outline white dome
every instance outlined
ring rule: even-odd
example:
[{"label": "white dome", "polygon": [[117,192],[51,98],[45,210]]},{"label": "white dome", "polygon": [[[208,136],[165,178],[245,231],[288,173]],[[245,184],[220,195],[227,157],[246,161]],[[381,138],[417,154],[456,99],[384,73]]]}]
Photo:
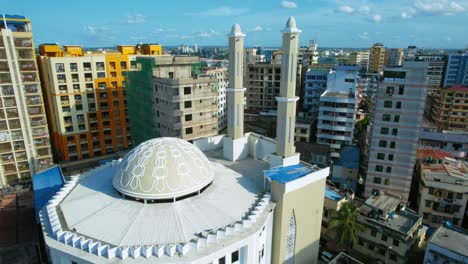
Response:
[{"label": "white dome", "polygon": [[184,140],[176,138],[157,138],[146,141],[140,144],[127,154],[121,162],[117,171],[113,179],[113,186],[121,193],[131,197],[145,199],[149,200],[154,199],[170,199],[175,198],[196,192],[210,184],[214,177],[214,172],[209,161],[203,153],[196,147],[190,143]]}]

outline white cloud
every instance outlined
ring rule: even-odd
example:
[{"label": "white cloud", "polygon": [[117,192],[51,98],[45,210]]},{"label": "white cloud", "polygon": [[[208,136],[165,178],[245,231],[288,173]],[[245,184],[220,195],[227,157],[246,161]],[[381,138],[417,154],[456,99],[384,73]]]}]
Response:
[{"label": "white cloud", "polygon": [[416,10],[424,14],[429,15],[450,15],[461,12],[465,11],[465,7],[458,1],[440,0],[416,0],[414,6]]},{"label": "white cloud", "polygon": [[371,17],[372,19],[372,21],[378,23],[382,21],[382,16],[379,14],[375,14]]},{"label": "white cloud", "polygon": [[166,31],[166,29],[161,28],[157,28],[153,30],[153,33],[156,34],[162,33]]},{"label": "white cloud", "polygon": [[203,16],[235,16],[243,14],[249,11],[247,8],[235,8],[228,6],[222,6],[216,8],[210,9],[203,11],[195,13],[192,13],[192,15]]},{"label": "white cloud", "polygon": [[358,35],[360,39],[368,40],[369,39],[369,35],[368,32],[364,32]]},{"label": "white cloud", "polygon": [[346,5],[341,5],[343,6],[338,7],[337,12],[343,13],[350,14],[354,12],[354,8],[351,7]]},{"label": "white cloud", "polygon": [[89,36],[93,37],[95,36],[99,36],[106,35],[109,31],[110,30],[106,27],[102,26],[87,26],[86,28],[86,32]]},{"label": "white cloud", "polygon": [[366,15],[370,14],[371,9],[370,8],[369,6],[365,5],[360,7],[359,6],[358,12],[361,14]]},{"label": "white cloud", "polygon": [[415,16],[416,12],[414,9],[410,8],[405,11],[402,11],[400,15],[400,16],[402,19],[406,19],[413,18]]},{"label": "white cloud", "polygon": [[253,32],[257,32],[265,30],[262,28],[264,27],[258,26],[257,26],[253,28],[248,30],[248,31]]},{"label": "white cloud", "polygon": [[216,35],[219,35],[219,33],[212,29],[208,29],[210,30],[204,32],[200,32],[196,33],[196,36],[204,38],[210,38]]},{"label": "white cloud", "polygon": [[128,15],[126,21],[126,23],[131,24],[136,24],[145,23],[147,18],[147,17],[142,14],[137,13],[137,14]]},{"label": "white cloud", "polygon": [[287,8],[292,9],[297,8],[297,4],[295,2],[287,1],[283,1],[282,0],[281,5],[283,8]]}]

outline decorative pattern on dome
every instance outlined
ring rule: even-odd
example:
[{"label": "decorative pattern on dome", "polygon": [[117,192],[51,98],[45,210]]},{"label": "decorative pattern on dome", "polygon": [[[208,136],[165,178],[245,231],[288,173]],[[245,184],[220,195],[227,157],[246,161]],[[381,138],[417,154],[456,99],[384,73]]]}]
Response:
[{"label": "decorative pattern on dome", "polygon": [[196,147],[185,140],[174,138],[156,138],[142,143],[128,153],[122,161],[120,166],[113,180],[114,187],[120,192],[128,196],[145,199],[168,199],[178,197],[198,191],[207,185],[213,180],[214,174],[213,170],[209,161],[203,153]]}]

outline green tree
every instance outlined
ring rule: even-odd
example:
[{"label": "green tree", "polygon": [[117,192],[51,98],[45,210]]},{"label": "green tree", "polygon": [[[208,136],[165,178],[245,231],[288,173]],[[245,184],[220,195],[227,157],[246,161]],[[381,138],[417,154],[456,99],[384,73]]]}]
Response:
[{"label": "green tree", "polygon": [[366,228],[357,222],[357,217],[359,213],[356,207],[349,203],[345,203],[342,207],[331,219],[329,223],[330,230],[334,233],[336,240],[337,238],[338,245],[345,246],[348,251],[357,240],[357,234],[364,231]]}]

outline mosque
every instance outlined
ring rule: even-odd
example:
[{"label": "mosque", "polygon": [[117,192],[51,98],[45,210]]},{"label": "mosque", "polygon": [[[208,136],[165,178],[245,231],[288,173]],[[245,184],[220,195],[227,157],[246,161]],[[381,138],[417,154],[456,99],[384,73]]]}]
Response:
[{"label": "mosque", "polygon": [[283,53],[280,95],[277,99],[278,105],[277,140],[243,132],[243,108],[244,92],[243,83],[244,35],[236,23],[229,35],[229,73],[230,87],[227,91],[228,109],[228,134],[196,140],[192,143],[176,138],[156,138],[142,143],[129,152],[123,159],[110,162],[83,174],[74,176],[47,204],[39,213],[46,243],[52,263],[183,263],[206,264],[253,263],[296,264],[317,262],[326,177],[329,173],[329,168],[321,169],[300,162],[294,146],[294,132],[296,101],[295,90],[299,30],[294,18],[290,17],[283,32]]}]

